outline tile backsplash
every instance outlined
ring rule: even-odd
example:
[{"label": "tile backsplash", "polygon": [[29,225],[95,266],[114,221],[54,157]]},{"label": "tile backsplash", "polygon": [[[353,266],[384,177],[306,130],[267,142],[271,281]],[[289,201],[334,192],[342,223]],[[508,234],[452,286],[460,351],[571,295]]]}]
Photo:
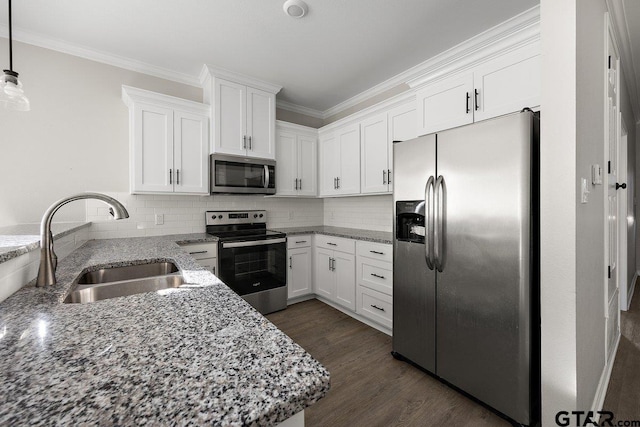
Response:
[{"label": "tile backsplash", "polygon": [[[324,225],[381,231],[392,231],[392,195],[385,195],[319,199],[285,198],[266,197],[255,195],[224,195],[202,196],[166,195],[134,195],[124,192],[106,192],[124,204],[130,215],[129,220],[113,221],[105,204],[97,200],[91,199],[86,200],[86,219],[92,223],[89,234],[89,239],[98,239],[192,233],[201,233],[205,231],[204,212],[208,210],[261,209],[267,211],[267,227],[272,228]],[[163,215],[163,225],[155,225],[155,215]]]},{"label": "tile backsplash", "polygon": [[392,195],[376,195],[374,196],[368,196],[329,198],[324,199],[324,225],[392,232],[393,223],[393,204]]},{"label": "tile backsplash", "polygon": [[[98,200],[88,199],[86,205],[86,220],[92,222],[89,239],[117,238],[189,233],[201,233],[205,231],[204,212],[208,210],[260,209],[267,211],[267,224],[269,228],[323,225],[323,199],[276,198],[251,195],[224,195],[202,196],[166,195],[135,195],[117,192],[105,193],[117,199],[127,208],[130,218],[126,220],[112,221],[108,206]],[[164,224],[160,225],[155,224],[155,215],[162,215]]]}]

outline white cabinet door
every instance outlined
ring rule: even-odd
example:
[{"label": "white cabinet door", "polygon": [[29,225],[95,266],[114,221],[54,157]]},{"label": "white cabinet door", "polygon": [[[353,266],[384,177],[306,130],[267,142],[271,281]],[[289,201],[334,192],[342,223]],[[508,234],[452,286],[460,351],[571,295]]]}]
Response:
[{"label": "white cabinet door", "polygon": [[340,154],[337,140],[334,134],[332,134],[323,136],[320,140],[320,195],[335,195],[338,191],[336,187],[336,179],[339,174],[339,164]]},{"label": "white cabinet door", "polygon": [[246,136],[248,137],[246,154],[251,157],[275,159],[275,95],[271,93],[257,89],[246,87]]},{"label": "white cabinet door", "polygon": [[313,292],[312,287],[312,258],[311,247],[306,248],[290,249],[288,252],[289,257],[288,259],[289,265],[287,285],[288,285],[288,298],[293,298],[307,295]]},{"label": "white cabinet door", "polygon": [[360,193],[360,128],[358,124],[338,129],[335,131],[339,155],[339,163],[338,185],[337,194],[356,194]]},{"label": "white cabinet door", "polygon": [[317,192],[317,140],[314,136],[299,135],[297,148],[298,148],[298,195],[309,196],[316,196]]},{"label": "white cabinet door", "polygon": [[175,171],[174,192],[208,194],[209,175],[208,170],[209,137],[208,130],[208,117],[188,112],[175,110],[174,115],[174,165]]},{"label": "white cabinet door", "polygon": [[131,184],[131,192],[172,192],[174,179],[173,152],[173,130],[174,122],[172,109],[143,103],[136,103],[133,108],[133,150],[131,162],[132,177]]},{"label": "white cabinet door", "polygon": [[335,290],[336,283],[332,268],[333,251],[319,248],[315,248],[315,276],[314,285],[315,293],[332,301],[334,300]]},{"label": "white cabinet door", "polygon": [[246,134],[247,88],[243,85],[221,79],[215,79],[214,129],[214,152],[239,155],[246,155],[245,140]]},{"label": "white cabinet door", "polygon": [[355,259],[354,255],[340,252],[334,252],[333,257],[334,271],[336,286],[335,301],[341,305],[351,310],[355,311],[356,304],[355,303],[356,290],[355,271]]},{"label": "white cabinet door", "polygon": [[393,192],[393,141],[406,141],[417,137],[416,120],[416,107],[414,102],[397,107],[388,112],[388,129],[389,137],[388,156],[389,172],[387,178],[389,186],[389,191]]},{"label": "white cabinet door", "polygon": [[540,105],[541,82],[540,73],[540,50],[539,43],[534,43],[491,60],[476,68],[474,72],[474,87],[478,94],[474,93],[476,100],[474,120],[478,121],[495,117],[520,110],[526,107],[532,108]]},{"label": "white cabinet door", "polygon": [[295,133],[281,130],[277,132],[277,160],[276,189],[278,195],[297,195],[296,184],[296,179],[298,179],[298,161],[299,157],[297,137]]},{"label": "white cabinet door", "polygon": [[388,179],[387,177],[390,170],[388,159],[389,145],[387,123],[387,113],[382,113],[361,122],[360,126],[361,134],[361,193],[380,193],[389,191]]},{"label": "white cabinet door", "polygon": [[197,263],[215,275],[216,274],[217,258],[207,258],[203,259],[197,260]]},{"label": "white cabinet door", "polygon": [[416,95],[417,99],[418,135],[424,135],[446,129],[452,128],[473,122],[473,74],[469,73],[448,78],[428,86],[418,91]]}]

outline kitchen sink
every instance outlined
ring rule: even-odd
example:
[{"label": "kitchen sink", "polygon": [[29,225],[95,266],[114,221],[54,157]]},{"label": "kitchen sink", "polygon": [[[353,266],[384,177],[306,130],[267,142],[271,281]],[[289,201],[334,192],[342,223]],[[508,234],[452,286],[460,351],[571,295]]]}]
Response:
[{"label": "kitchen sink", "polygon": [[169,262],[160,262],[131,266],[107,268],[83,274],[80,278],[74,290],[65,298],[64,303],[85,303],[119,297],[180,287],[185,282],[176,265]]},{"label": "kitchen sink", "polygon": [[128,280],[158,276],[170,274],[180,271],[175,264],[171,262],[156,262],[145,264],[117,267],[105,268],[83,274],[78,281],[78,285],[100,284]]}]

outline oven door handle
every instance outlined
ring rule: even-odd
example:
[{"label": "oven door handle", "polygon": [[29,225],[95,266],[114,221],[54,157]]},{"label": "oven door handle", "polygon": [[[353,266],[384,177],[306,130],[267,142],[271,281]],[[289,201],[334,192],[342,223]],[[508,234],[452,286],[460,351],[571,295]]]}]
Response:
[{"label": "oven door handle", "polygon": [[270,239],[253,241],[233,242],[222,242],[222,249],[229,248],[248,247],[274,244],[286,242],[286,238],[279,238],[275,239]]}]

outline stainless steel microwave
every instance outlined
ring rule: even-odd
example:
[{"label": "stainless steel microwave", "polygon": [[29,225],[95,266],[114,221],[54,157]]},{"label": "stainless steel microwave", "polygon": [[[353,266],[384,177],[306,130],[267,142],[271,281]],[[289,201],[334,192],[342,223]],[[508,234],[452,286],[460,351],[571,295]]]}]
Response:
[{"label": "stainless steel microwave", "polygon": [[230,155],[216,154],[210,155],[210,192],[213,194],[217,193],[236,194],[276,194],[275,179],[275,168],[276,162],[272,160]]}]

